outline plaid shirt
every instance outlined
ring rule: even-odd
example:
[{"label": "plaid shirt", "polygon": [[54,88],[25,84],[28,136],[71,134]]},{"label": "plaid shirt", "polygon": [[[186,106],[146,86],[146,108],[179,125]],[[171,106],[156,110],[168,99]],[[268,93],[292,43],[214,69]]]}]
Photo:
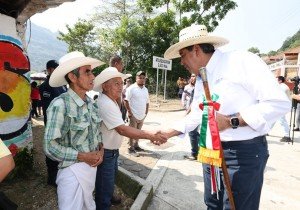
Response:
[{"label": "plaid shirt", "polygon": [[95,151],[99,143],[102,142],[102,137],[100,131],[100,124],[101,120],[98,114],[98,108],[97,103],[93,103],[88,96],[86,102],[81,99],[72,89],[69,89],[67,93],[62,94],[53,100],[47,110],[47,114],[48,120],[46,126],[44,140],[44,151],[47,156],[52,159],[60,162],[59,164],[59,168],[65,168],[79,161],[77,159],[78,152],[88,152]]}]

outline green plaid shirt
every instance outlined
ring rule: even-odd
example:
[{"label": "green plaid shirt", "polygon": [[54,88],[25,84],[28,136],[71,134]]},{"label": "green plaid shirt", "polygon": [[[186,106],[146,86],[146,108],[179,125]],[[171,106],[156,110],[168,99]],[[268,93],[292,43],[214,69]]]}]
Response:
[{"label": "green plaid shirt", "polygon": [[95,151],[99,143],[102,142],[102,137],[100,131],[100,124],[101,120],[98,114],[98,108],[97,103],[93,103],[88,96],[86,102],[81,99],[73,90],[69,88],[68,92],[65,93],[54,99],[47,110],[47,122],[44,139],[44,151],[47,156],[54,160],[59,161],[59,168],[65,168],[79,161],[77,159],[78,152],[86,152]]}]

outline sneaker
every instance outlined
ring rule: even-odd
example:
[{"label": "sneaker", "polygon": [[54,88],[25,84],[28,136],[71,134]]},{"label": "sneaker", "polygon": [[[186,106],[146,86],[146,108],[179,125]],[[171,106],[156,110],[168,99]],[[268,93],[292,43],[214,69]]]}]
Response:
[{"label": "sneaker", "polygon": [[191,160],[192,161],[197,160],[197,157],[196,157],[192,155],[184,155],[184,159]]},{"label": "sneaker", "polygon": [[128,154],[129,154],[135,157],[139,157],[139,155],[136,151],[135,149],[129,148],[128,149]]},{"label": "sneaker", "polygon": [[135,146],[135,151],[142,152],[146,151],[138,146],[136,148]]},{"label": "sneaker", "polygon": [[286,137],[281,138],[280,141],[281,142],[291,142],[292,141],[290,137],[284,136]]},{"label": "sneaker", "polygon": [[294,128],[293,131],[300,131],[300,129],[298,128]]},{"label": "sneaker", "polygon": [[117,196],[118,195],[113,195],[111,199],[111,204],[113,205],[117,205],[121,204],[121,197]]}]

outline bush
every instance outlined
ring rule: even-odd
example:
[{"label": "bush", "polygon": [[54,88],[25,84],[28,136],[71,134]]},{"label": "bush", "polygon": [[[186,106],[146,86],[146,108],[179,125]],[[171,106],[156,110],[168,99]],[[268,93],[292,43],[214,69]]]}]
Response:
[{"label": "bush", "polygon": [[[177,92],[178,94],[178,87],[176,83],[168,83],[166,86],[166,98],[176,98],[178,97]],[[147,87],[149,91],[149,93],[154,94],[156,94],[156,83],[151,83],[147,85]],[[164,93],[164,84],[159,84],[158,89],[158,95],[163,95]]]},{"label": "bush", "polygon": [[15,169],[11,172],[7,178],[7,180],[11,180],[16,178],[20,178],[27,177],[32,173],[33,165],[33,151],[31,148],[30,150],[26,147],[17,152],[14,157],[15,165]]}]

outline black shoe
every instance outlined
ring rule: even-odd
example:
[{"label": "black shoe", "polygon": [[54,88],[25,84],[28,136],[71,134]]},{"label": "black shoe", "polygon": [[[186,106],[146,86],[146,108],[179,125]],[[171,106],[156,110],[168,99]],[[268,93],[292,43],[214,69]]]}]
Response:
[{"label": "black shoe", "polygon": [[138,146],[136,148],[135,146],[135,151],[139,152],[143,152],[146,151]]},{"label": "black shoe", "polygon": [[184,155],[184,158],[189,160],[193,161],[197,160],[197,157],[192,155],[188,156],[189,155]]},{"label": "black shoe", "polygon": [[121,204],[121,197],[117,196],[118,195],[113,195],[111,199],[111,204],[113,205],[117,205]]},{"label": "black shoe", "polygon": [[280,142],[291,142],[292,141],[290,137],[285,136],[285,138],[284,136],[281,140],[280,138]]},{"label": "black shoe", "polygon": [[136,150],[132,148],[128,148],[128,154],[129,154],[135,157],[139,157],[139,154],[135,151]]},{"label": "black shoe", "polygon": [[293,131],[300,131],[300,129],[298,128],[294,128]]}]

